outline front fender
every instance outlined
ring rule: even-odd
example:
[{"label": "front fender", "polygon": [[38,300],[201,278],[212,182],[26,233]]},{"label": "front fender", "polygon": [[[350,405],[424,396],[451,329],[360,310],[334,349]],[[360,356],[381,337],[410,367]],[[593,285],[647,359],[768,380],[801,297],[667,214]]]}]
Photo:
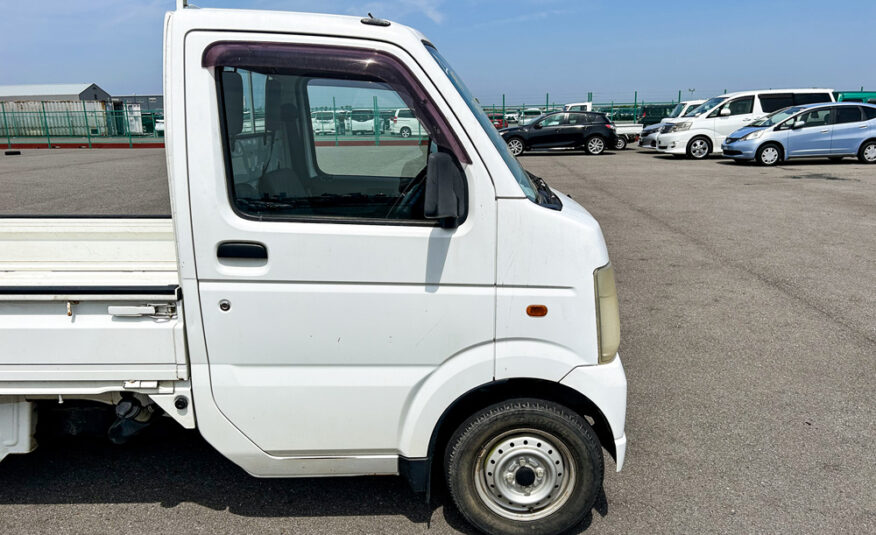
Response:
[{"label": "front fender", "polygon": [[488,343],[468,349],[455,355],[443,363],[419,383],[407,401],[407,408],[400,424],[398,449],[401,456],[408,458],[426,458],[429,453],[429,446],[433,432],[446,409],[466,393],[494,379],[494,344]]}]

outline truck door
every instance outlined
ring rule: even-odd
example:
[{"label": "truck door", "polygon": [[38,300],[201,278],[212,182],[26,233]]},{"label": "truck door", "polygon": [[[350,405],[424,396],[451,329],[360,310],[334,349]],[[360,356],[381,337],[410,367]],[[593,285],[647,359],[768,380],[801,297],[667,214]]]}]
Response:
[{"label": "truck door", "polygon": [[[273,35],[264,42],[242,41],[243,35],[201,31],[187,39],[187,57],[200,65],[186,71],[186,115],[202,122],[187,131],[190,198],[197,275],[213,398],[224,415],[263,451],[276,456],[397,453],[401,416],[420,383],[444,363],[479,346],[491,358],[494,335],[496,220],[495,192],[483,165],[464,143],[460,124],[427,77],[404,51],[387,43],[321,38]],[[316,139],[309,125],[308,111],[329,106],[348,109],[411,109],[430,139]],[[464,171],[468,191],[467,216],[455,229],[424,217],[424,182],[429,151],[451,153]],[[491,380],[492,368],[481,380]]]}]

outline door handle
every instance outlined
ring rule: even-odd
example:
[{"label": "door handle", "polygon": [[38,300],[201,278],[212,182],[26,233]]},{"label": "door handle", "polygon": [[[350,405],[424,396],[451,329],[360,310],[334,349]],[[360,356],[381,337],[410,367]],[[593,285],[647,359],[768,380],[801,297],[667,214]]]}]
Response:
[{"label": "door handle", "polygon": [[829,130],[822,130],[819,132],[824,133],[829,133]]},{"label": "door handle", "polygon": [[267,260],[268,256],[267,249],[263,244],[252,242],[224,242],[219,244],[217,251],[217,257],[221,259],[235,259],[258,260]]},{"label": "door handle", "polygon": [[857,128],[861,129],[865,129],[868,128],[868,125],[861,125]]}]

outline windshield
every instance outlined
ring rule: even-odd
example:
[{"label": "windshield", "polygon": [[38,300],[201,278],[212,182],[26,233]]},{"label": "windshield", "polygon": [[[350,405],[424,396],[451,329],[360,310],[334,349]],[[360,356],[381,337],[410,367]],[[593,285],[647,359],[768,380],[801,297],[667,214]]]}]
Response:
[{"label": "windshield", "polygon": [[713,109],[726,100],[726,97],[722,96],[720,97],[715,97],[706,101],[706,102],[695,108],[687,112],[683,117],[692,117],[700,115],[705,113]]},{"label": "windshield", "polygon": [[682,103],[678,103],[672,110],[668,115],[667,117],[670,118],[675,118],[680,116],[683,109],[684,109],[684,104]]},{"label": "windshield", "polygon": [[766,127],[773,126],[785,120],[804,109],[801,107],[789,107],[777,111],[761,119],[751,123],[751,126],[755,126]]},{"label": "windshield", "polygon": [[524,193],[531,201],[536,202],[538,198],[537,187],[530,176],[513,155],[509,151],[505,142],[463,82],[449,64],[433,46],[425,45],[427,49],[447,76],[474,115],[481,127],[485,132],[503,159]]}]

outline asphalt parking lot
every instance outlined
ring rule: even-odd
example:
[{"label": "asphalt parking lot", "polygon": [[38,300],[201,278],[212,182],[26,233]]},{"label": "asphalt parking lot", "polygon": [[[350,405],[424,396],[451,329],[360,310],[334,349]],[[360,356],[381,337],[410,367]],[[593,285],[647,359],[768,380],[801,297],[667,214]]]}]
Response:
[{"label": "asphalt parking lot", "polygon": [[[523,165],[581,203],[601,222],[616,271],[622,318],[621,354],[629,381],[627,462],[619,474],[609,459],[603,495],[582,530],[588,533],[876,533],[876,275],[876,167],[855,162],[798,161],[773,168],[737,165],[725,160],[685,161],[633,149],[599,156],[566,151],[521,156]],[[44,444],[33,455],[8,457],[0,466],[0,532],[5,533],[433,533],[471,533],[441,493],[429,507],[398,478],[254,480],[211,449],[194,433],[167,427],[123,448],[77,438]],[[153,214],[169,213],[162,150],[31,151],[16,157],[0,157],[0,214],[70,212]]]}]

